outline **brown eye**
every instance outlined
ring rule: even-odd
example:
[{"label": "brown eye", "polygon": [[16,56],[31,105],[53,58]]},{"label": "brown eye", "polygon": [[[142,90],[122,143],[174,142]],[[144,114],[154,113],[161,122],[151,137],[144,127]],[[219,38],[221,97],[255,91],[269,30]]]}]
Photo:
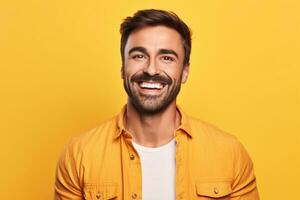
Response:
[{"label": "brown eye", "polygon": [[171,62],[175,60],[175,59],[170,56],[164,56],[162,57],[163,61]]},{"label": "brown eye", "polygon": [[141,60],[145,59],[145,56],[140,54],[132,56],[133,59],[137,60]]}]

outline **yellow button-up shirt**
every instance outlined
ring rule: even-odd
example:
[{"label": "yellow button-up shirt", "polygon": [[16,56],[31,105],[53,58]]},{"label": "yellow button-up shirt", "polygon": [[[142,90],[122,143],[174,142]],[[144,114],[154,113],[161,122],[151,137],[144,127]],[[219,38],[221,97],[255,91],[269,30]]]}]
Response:
[{"label": "yellow button-up shirt", "polygon": [[[105,200],[109,199],[126,200],[134,200],[142,198],[142,183],[141,162],[139,156],[134,148],[132,144],[132,136],[124,127],[123,121],[125,110],[125,106],[120,114],[105,122],[93,129],[72,139],[66,147],[61,156],[57,165],[54,200],[77,200],[81,199],[94,200]],[[207,200],[211,199],[228,200],[257,200],[259,199],[252,162],[243,146],[238,141],[234,136],[224,132],[205,122],[187,116],[179,109],[181,116],[181,123],[174,133],[176,144],[176,200]]]}]

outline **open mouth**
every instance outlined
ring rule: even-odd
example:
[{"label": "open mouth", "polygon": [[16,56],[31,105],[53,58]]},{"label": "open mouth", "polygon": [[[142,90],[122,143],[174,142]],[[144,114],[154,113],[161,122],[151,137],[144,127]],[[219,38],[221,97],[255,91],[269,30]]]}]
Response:
[{"label": "open mouth", "polygon": [[143,89],[156,90],[160,90],[160,89],[164,88],[165,84],[166,85],[165,83],[157,82],[145,82],[141,81],[143,82],[138,82],[139,87]]},{"label": "open mouth", "polygon": [[136,82],[137,87],[138,86],[140,94],[146,95],[157,96],[162,94],[165,90],[167,84],[162,82],[144,81],[140,81]]}]

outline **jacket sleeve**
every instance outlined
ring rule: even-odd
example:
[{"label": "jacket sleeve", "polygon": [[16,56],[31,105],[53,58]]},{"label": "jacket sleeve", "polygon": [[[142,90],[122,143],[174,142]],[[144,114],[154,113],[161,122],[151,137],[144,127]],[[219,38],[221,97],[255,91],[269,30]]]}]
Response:
[{"label": "jacket sleeve", "polygon": [[234,176],[234,180],[232,186],[233,191],[231,195],[231,200],[259,200],[259,196],[256,183],[256,178],[254,172],[253,164],[252,161],[247,152],[241,143],[237,142],[237,145],[233,145],[235,146],[235,150]]},{"label": "jacket sleeve", "polygon": [[65,148],[61,155],[57,164],[54,190],[54,200],[81,200],[83,199],[82,195],[82,191],[80,182],[79,173],[80,175],[79,169],[80,157],[78,153],[75,153],[74,146],[69,143]]}]

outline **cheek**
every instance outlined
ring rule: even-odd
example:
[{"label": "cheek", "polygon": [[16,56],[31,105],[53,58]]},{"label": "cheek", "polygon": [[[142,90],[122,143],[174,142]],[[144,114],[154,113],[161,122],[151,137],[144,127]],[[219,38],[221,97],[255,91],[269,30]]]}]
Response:
[{"label": "cheek", "polygon": [[164,71],[170,78],[178,80],[180,79],[182,74],[182,70],[177,68],[180,68],[177,66],[173,66],[169,68],[166,68]]},{"label": "cheek", "polygon": [[141,62],[132,61],[132,59],[130,62],[130,60],[126,62],[124,68],[125,75],[126,74],[133,74],[137,72],[142,70],[145,66],[145,63]]}]

